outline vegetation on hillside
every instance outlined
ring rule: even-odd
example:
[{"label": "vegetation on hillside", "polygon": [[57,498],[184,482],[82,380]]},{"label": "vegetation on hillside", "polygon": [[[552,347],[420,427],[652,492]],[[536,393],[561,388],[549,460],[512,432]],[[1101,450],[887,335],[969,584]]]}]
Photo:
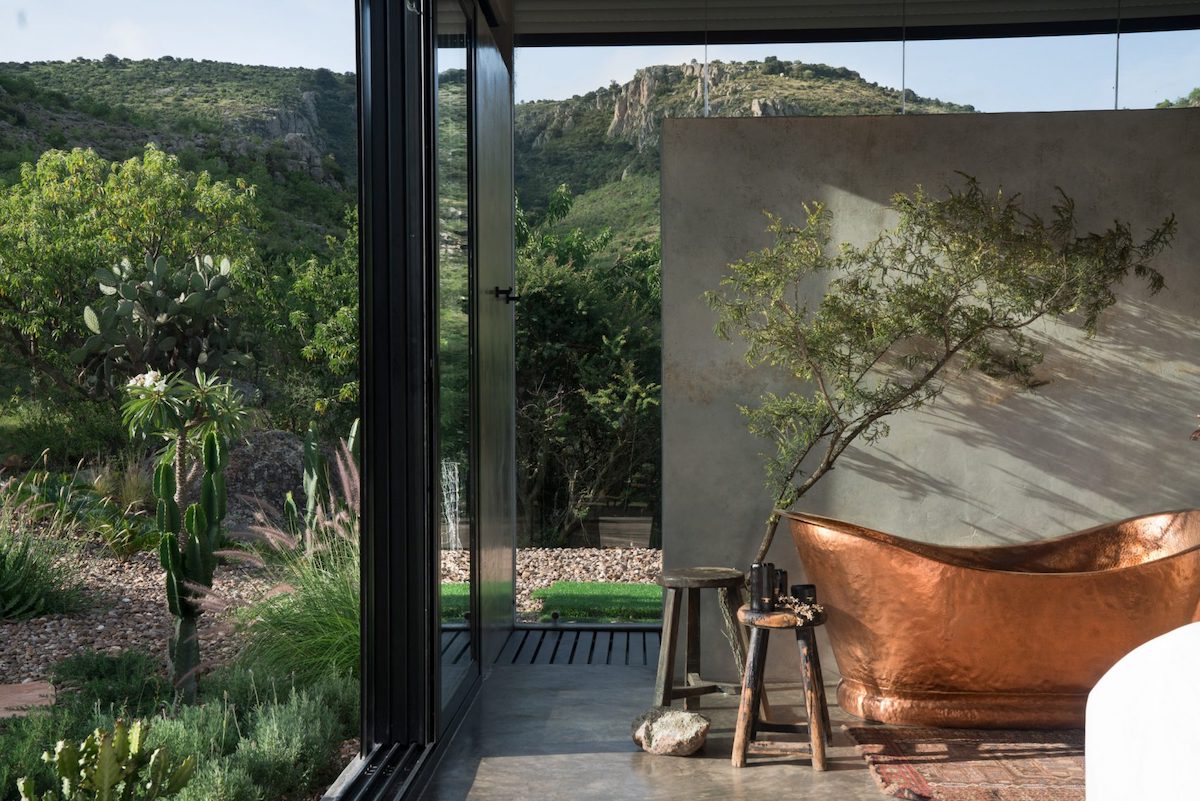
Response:
[{"label": "vegetation on hillside", "polygon": [[33,162],[48,148],[90,147],[106,160],[124,160],[141,153],[148,141],[177,156],[186,169],[207,171],[214,180],[242,180],[259,187],[265,224],[258,232],[258,247],[266,257],[291,253],[299,245],[319,250],[325,236],[338,233],[345,207],[354,202],[357,175],[355,76],[322,69],[278,68],[165,57],[156,60],[78,59],[68,62],[0,63],[0,185],[17,180],[20,163]]}]

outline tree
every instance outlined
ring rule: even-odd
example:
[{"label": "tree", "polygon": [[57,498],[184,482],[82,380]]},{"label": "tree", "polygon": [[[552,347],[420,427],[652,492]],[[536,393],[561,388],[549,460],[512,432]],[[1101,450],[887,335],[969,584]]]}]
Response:
[{"label": "tree", "polygon": [[85,341],[84,306],[100,294],[93,277],[98,268],[110,268],[124,259],[137,266],[163,257],[169,264],[183,266],[208,253],[230,258],[235,269],[254,256],[253,229],[258,220],[254,189],[240,180],[232,183],[211,180],[207,172],[193,173],[182,169],[177,158],[148,143],[142,155],[117,164],[106,161],[89,149],[47,150],[35,164],[23,164],[18,182],[0,193],[0,334],[23,359],[63,389],[79,390],[70,354]]},{"label": "tree", "polygon": [[590,236],[575,228],[559,235],[553,229],[571,209],[572,197],[564,185],[550,197],[545,218],[534,227],[517,207],[518,291],[523,300],[517,311],[517,431],[518,501],[536,542],[559,545],[586,515],[590,504],[606,500],[616,503],[657,499],[659,424],[658,340],[659,254],[657,244],[644,245],[606,265],[593,259],[609,240],[608,230]]},{"label": "tree", "polygon": [[[1149,261],[1169,243],[1176,229],[1173,215],[1138,242],[1127,224],[1119,221],[1103,232],[1077,235],[1073,201],[1061,191],[1049,223],[1023,210],[1018,196],[986,195],[975,180],[964,176],[965,187],[937,200],[920,189],[891,199],[900,223],[863,248],[845,244],[830,252],[831,214],[820,204],[806,205],[806,224],[796,228],[769,214],[775,244],[732,265],[721,290],[707,296],[719,316],[717,335],[744,339],[748,364],[775,368],[791,379],[792,389],[764,395],[756,408],[743,408],[751,432],[772,441],[774,452],[767,459],[767,485],[775,500],[755,561],[764,561],[779,521],[779,510],[789,508],[833,467],[837,459],[857,439],[872,442],[888,434],[886,417],[921,407],[941,394],[944,379],[974,366],[996,376],[1027,377],[1042,357],[1041,347],[1024,333],[1031,325],[1048,316],[1077,315],[1086,333],[1092,334],[1100,314],[1117,300],[1113,289],[1132,272],[1156,292],[1164,281]],[[828,279],[828,289],[814,309],[804,299],[814,277]]]}]

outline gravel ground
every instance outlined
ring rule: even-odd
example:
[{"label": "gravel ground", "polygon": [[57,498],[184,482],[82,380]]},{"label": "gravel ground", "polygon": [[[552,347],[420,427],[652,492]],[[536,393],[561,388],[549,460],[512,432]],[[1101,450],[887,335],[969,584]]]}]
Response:
[{"label": "gravel ground", "polygon": [[[96,545],[84,544],[73,558],[86,596],[83,609],[68,615],[56,614],[21,621],[0,623],[0,683],[18,683],[47,677],[51,667],[65,657],[89,649],[114,653],[133,648],[161,656],[165,670],[167,641],[173,630],[173,620],[166,607],[164,575],[155,554],[141,553],[121,562]],[[202,658],[208,666],[226,662],[235,655],[240,645],[232,630],[229,611],[262,596],[271,585],[260,568],[245,563],[218,566],[211,602],[213,609],[201,617],[200,630]]]},{"label": "gravel ground", "polygon": [[[173,619],[166,610],[164,576],[155,554],[143,553],[121,562],[94,544],[85,544],[74,557],[86,597],[83,609],[74,613],[50,615],[23,621],[0,623],[0,683],[16,683],[47,678],[51,667],[67,656],[90,649],[113,653],[133,648],[161,656],[165,670],[167,641],[173,629]],[[519,549],[517,553],[517,609],[522,620],[536,620],[542,602],[531,597],[531,592],[559,580],[621,582],[653,582],[661,567],[661,551],[657,549]],[[213,610],[201,618],[202,659],[210,666],[229,661],[241,645],[232,627],[230,611],[263,596],[272,586],[263,569],[249,564],[228,564],[218,568],[212,599]],[[467,551],[444,551],[443,581],[467,581]]]},{"label": "gravel ground", "polygon": [[[549,585],[558,580],[583,581],[651,583],[661,570],[661,550],[640,548],[613,549],[579,548],[547,549],[527,548],[517,550],[516,604],[519,618],[523,620],[536,620],[541,610],[541,601],[531,597],[532,591]],[[443,551],[442,580],[448,582],[462,582],[468,579],[468,551]]]}]

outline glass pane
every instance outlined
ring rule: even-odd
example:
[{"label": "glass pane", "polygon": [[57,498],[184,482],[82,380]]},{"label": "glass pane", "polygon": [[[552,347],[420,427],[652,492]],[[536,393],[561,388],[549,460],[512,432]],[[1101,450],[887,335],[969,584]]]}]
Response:
[{"label": "glass pane", "polygon": [[437,273],[438,301],[438,352],[440,504],[439,539],[441,551],[442,703],[452,698],[459,683],[473,672],[470,623],[471,575],[472,448],[469,245],[470,225],[468,120],[469,88],[467,19],[458,3],[452,0],[438,5],[437,69],[438,247]]},{"label": "glass pane", "polygon": [[920,95],[970,105],[981,112],[1015,112],[1113,109],[1116,60],[1116,35],[1088,35],[992,39],[908,42],[906,85]]},{"label": "glass pane", "polygon": [[1175,105],[1200,105],[1200,92],[1195,91],[1200,84],[1200,30],[1123,34],[1120,40],[1120,82],[1119,103],[1121,108],[1151,108],[1164,103]]}]

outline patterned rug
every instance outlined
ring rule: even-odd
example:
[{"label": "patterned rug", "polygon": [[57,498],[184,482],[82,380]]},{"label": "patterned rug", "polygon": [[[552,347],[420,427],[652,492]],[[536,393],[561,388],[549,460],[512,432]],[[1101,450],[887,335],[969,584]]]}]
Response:
[{"label": "patterned rug", "polygon": [[912,801],[1084,801],[1084,734],[1082,730],[1060,731],[963,730],[883,727],[847,727],[879,787],[888,795]]}]

